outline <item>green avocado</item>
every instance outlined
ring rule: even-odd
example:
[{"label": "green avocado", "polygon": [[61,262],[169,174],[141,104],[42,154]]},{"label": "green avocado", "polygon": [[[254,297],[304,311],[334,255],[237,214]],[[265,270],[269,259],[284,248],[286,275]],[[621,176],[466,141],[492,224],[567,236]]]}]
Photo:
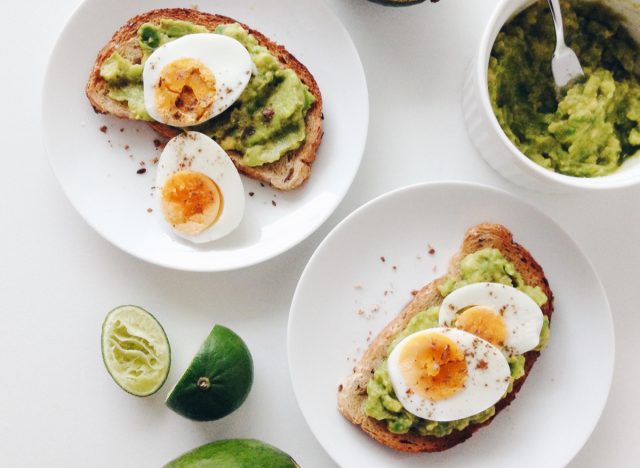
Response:
[{"label": "green avocado", "polygon": [[488,86],[491,103],[497,119],[508,138],[530,159],[547,169],[571,176],[584,177],[603,176],[616,171],[625,160],[638,154],[640,150],[640,82],[636,73],[640,60],[638,47],[622,24],[622,20],[608,8],[598,3],[567,0],[561,1],[567,42],[578,55],[586,77],[561,90],[556,90],[550,65],[555,45],[555,32],[547,1],[540,0],[508,22],[497,36],[491,54],[488,71]]},{"label": "green avocado", "polygon": [[[471,417],[449,422],[437,422],[420,418],[406,411],[395,395],[389,375],[385,359],[375,371],[367,386],[367,398],[365,402],[365,413],[376,420],[385,421],[390,432],[403,435],[411,430],[426,436],[444,437],[456,430],[460,431],[472,424],[480,424],[495,415],[495,407],[493,406]],[[497,282],[509,285],[524,292],[541,306],[549,300],[540,288],[526,285],[512,263],[505,259],[498,249],[486,248],[464,257],[460,264],[460,272],[458,277],[447,277],[438,287],[443,298],[459,287],[478,282]],[[387,356],[402,339],[416,332],[438,326],[439,306],[434,306],[416,314],[402,331],[395,336],[387,352]],[[507,393],[511,392],[514,382],[525,374],[525,358],[522,354],[507,357],[511,372],[511,380]],[[541,349],[546,345],[549,335],[549,321],[545,316],[537,350]]]},{"label": "green avocado", "polygon": [[256,468],[268,467],[273,468],[299,468],[298,464],[287,454],[273,446],[257,440],[247,439],[228,439],[206,444],[186,453],[165,465],[165,468]]},{"label": "green avocado", "polygon": [[236,103],[223,114],[202,125],[198,130],[210,136],[227,151],[233,150],[244,154],[242,163],[247,166],[256,166],[276,161],[285,154],[300,147],[305,138],[305,117],[315,99],[293,70],[283,67],[278,59],[274,56],[251,35],[238,24],[225,24],[217,27],[215,32],[229,36],[237,40],[247,48],[258,70]]},{"label": "green avocado", "polygon": [[[371,2],[381,4],[387,6],[391,6],[396,7],[416,5],[417,4],[422,3],[426,0],[368,0]],[[433,3],[435,3],[439,0],[429,0]]]},{"label": "green avocado", "polygon": [[117,101],[128,103],[128,107],[136,119],[143,120],[151,120],[144,105],[144,101],[142,83],[142,72],[143,66],[140,64],[133,64],[128,60],[122,57],[118,52],[115,52],[104,61],[101,67],[100,72],[101,77],[106,80],[109,91],[108,96]]},{"label": "green avocado", "polygon": [[[277,161],[288,152],[297,150],[304,142],[306,135],[305,117],[316,99],[293,70],[284,67],[279,60],[264,47],[259,44],[256,38],[237,23],[219,25],[212,33],[229,36],[243,44],[248,51],[256,67],[256,72],[237,102],[223,113],[199,126],[190,128],[208,135],[227,151],[237,151],[243,155],[242,164],[252,167]],[[107,81],[110,98],[124,102],[137,120],[151,120],[145,108],[142,83],[142,71],[144,62],[155,49],[168,42],[188,34],[210,32],[204,27],[183,21],[164,19],[157,24],[144,23],[138,30],[138,40],[143,53],[142,62],[136,65],[115,52],[103,63],[99,74]]]},{"label": "green avocado", "polygon": [[525,284],[522,277],[511,262],[507,261],[498,249],[490,248],[486,248],[468,255],[462,259],[459,266],[460,272],[459,278],[448,277],[437,287],[444,298],[454,290],[467,285],[480,282],[491,282],[500,283],[514,287],[529,295],[539,306],[543,306],[547,302],[547,298],[540,287],[532,287]]},{"label": "green avocado", "polygon": [[144,54],[143,62],[156,49],[166,43],[189,34],[202,33],[210,32],[205,27],[188,22],[179,20],[161,19],[159,25],[154,25],[150,23],[146,23],[141,26],[138,31],[138,38],[140,46]]}]

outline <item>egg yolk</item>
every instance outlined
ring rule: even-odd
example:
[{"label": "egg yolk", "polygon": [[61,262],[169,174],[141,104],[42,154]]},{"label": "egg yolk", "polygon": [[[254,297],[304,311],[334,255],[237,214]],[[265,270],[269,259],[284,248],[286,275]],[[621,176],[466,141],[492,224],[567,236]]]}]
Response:
[{"label": "egg yolk", "polygon": [[464,354],[455,342],[445,336],[437,334],[417,335],[405,343],[399,357],[400,369],[411,391],[431,400],[439,400],[447,398],[459,392],[464,386],[467,375],[467,366]]},{"label": "egg yolk", "polygon": [[223,204],[222,192],[214,181],[202,173],[191,171],[179,171],[168,178],[162,189],[162,210],[166,220],[179,232],[194,235],[204,231],[216,222],[222,210]]},{"label": "egg yolk", "polygon": [[507,335],[507,328],[502,317],[492,309],[484,306],[472,306],[462,312],[456,319],[455,324],[456,328],[464,330],[486,340],[495,345],[500,347],[504,346]]},{"label": "egg yolk", "polygon": [[154,95],[156,111],[166,124],[184,126],[201,123],[208,115],[216,97],[216,84],[214,75],[208,67],[198,60],[190,58],[182,58],[165,65],[160,72]]}]

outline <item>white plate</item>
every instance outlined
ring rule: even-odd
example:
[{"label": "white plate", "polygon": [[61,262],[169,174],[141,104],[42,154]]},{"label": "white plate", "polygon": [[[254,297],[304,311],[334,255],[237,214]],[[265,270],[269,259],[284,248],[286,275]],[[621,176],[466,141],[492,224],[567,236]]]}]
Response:
[{"label": "white plate", "polygon": [[[368,94],[361,62],[349,35],[336,17],[323,2],[312,0],[222,0],[200,4],[200,9],[230,16],[255,28],[283,45],[310,69],[324,95],[325,133],[309,182],[291,193],[281,193],[243,177],[247,199],[247,208],[241,226],[228,237],[202,247],[189,245],[161,229],[157,210],[149,214],[146,209],[155,207],[152,188],[156,169],[150,161],[159,154],[153,143],[155,135],[145,124],[128,122],[95,114],[84,94],[84,87],[97,53],[116,31],[132,16],[155,8],[192,6],[194,0],[139,0],[128,2],[117,0],[86,0],[71,17],[54,48],[46,76],[43,93],[43,120],[45,144],[55,173],[69,199],[81,215],[98,233],[123,250],[144,260],[171,268],[199,271],[215,271],[235,269],[264,261],[292,247],[308,236],[325,221],[345,195],[359,167],[365,143],[368,123]],[[142,160],[146,163],[147,172],[142,175],[135,174]],[[98,130],[103,124],[109,126],[107,135]]]},{"label": "white plate", "polygon": [[[517,198],[492,188],[464,183],[432,183],[412,186],[391,192],[368,203],[350,215],[327,236],[310,260],[300,280],[292,303],[288,333],[289,364],[296,397],[304,415],[315,436],[338,464],[345,467],[410,467],[427,466],[521,467],[562,466],[569,462],[586,441],[596,424],[606,401],[612,377],[614,358],[614,335],[608,301],[598,278],[589,262],[569,236],[547,216]],[[556,297],[550,341],[514,402],[487,427],[479,431],[468,441],[443,453],[425,454],[401,454],[378,444],[344,419],[336,409],[336,387],[349,373],[365,347],[370,331],[373,336],[410,301],[410,293],[444,273],[450,256],[457,250],[468,227],[484,221],[502,223],[513,232],[515,240],[525,246],[543,267]],[[428,255],[428,243],[436,249],[435,255]]]}]

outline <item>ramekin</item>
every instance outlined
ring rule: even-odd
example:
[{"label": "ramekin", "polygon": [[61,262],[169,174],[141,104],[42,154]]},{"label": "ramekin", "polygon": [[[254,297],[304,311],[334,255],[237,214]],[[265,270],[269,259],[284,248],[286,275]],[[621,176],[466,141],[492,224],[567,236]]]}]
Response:
[{"label": "ramekin", "polygon": [[[534,3],[534,0],[502,0],[494,12],[482,36],[477,53],[470,67],[463,91],[463,113],[468,133],[477,150],[487,163],[503,176],[515,183],[530,189],[544,192],[561,193],[589,190],[615,189],[640,184],[640,157],[630,158],[615,173],[600,177],[584,178],[565,175],[548,170],[537,164],[524,155],[508,138],[502,129],[493,111],[488,92],[488,64],[492,48],[497,35],[507,21],[527,7]],[[623,22],[640,45],[640,0],[602,0],[625,18]]]}]

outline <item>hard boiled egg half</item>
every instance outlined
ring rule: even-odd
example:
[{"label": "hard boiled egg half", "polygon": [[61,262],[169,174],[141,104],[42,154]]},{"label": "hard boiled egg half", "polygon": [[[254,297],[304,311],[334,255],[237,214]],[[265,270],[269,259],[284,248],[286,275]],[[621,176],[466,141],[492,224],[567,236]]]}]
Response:
[{"label": "hard boiled egg half", "polygon": [[522,354],[533,349],[538,346],[543,322],[543,315],[539,306],[526,294],[521,291],[510,286],[498,283],[484,282],[465,286],[453,291],[444,299],[439,312],[439,325],[449,327],[455,327],[474,334],[488,341],[504,350],[508,354]]},{"label": "hard boiled egg half", "polygon": [[220,114],[238,99],[247,85],[254,69],[254,64],[246,48],[236,40],[224,35],[209,33],[201,33],[187,35],[165,44],[156,49],[145,62],[143,72],[144,103],[147,111],[154,120],[176,127],[186,127],[200,124]]},{"label": "hard boiled egg half", "polygon": [[472,416],[485,410],[500,400],[507,390],[511,375],[509,365],[501,351],[486,340],[465,331],[453,328],[441,328],[437,327],[417,332],[406,337],[395,346],[390,355],[387,364],[389,374],[395,394],[405,409],[416,416],[433,421],[452,421]]},{"label": "hard boiled egg half", "polygon": [[204,134],[189,131],[179,135],[169,141],[164,149],[158,162],[156,181],[156,188],[160,196],[161,213],[176,235],[195,243],[209,242],[225,236],[234,230],[240,223],[244,214],[245,202],[243,186],[237,170],[229,157],[217,143]]}]

